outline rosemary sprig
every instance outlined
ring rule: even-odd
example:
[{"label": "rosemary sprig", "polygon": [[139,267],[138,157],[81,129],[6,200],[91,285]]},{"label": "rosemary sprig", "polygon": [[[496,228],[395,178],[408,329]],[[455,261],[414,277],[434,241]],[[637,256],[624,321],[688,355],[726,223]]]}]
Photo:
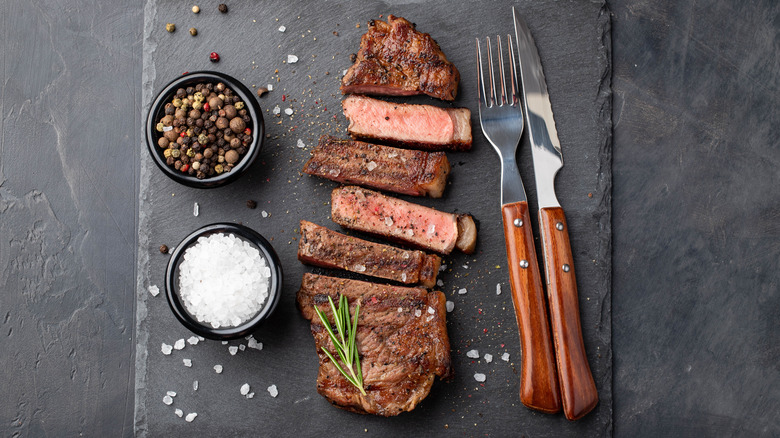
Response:
[{"label": "rosemary sprig", "polygon": [[345,371],[333,355],[323,346],[322,349],[345,378],[353,385],[359,389],[362,394],[366,395],[363,385],[363,380],[359,357],[355,342],[358,323],[358,318],[360,307],[360,302],[355,306],[354,321],[351,321],[348,301],[345,295],[340,295],[338,310],[329,295],[328,299],[334,318],[335,328],[339,335],[335,334],[324,312],[315,306],[315,310],[327,331],[339,357],[349,371]]}]

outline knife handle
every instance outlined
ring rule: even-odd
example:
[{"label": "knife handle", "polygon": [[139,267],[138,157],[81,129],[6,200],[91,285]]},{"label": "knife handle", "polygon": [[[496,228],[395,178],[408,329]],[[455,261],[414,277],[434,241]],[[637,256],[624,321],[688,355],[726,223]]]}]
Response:
[{"label": "knife handle", "polygon": [[553,335],[555,340],[556,354],[564,412],[567,419],[576,420],[582,417],[592,410],[598,402],[598,395],[586,355],[581,328],[577,287],[567,224],[563,210],[559,207],[544,208],[539,211],[540,225],[548,288],[548,294]]},{"label": "knife handle", "polygon": [[547,413],[555,413],[561,410],[560,390],[557,375],[554,352],[549,327],[546,304],[536,254],[527,201],[502,205],[503,221],[511,285],[513,303],[520,334],[522,352],[520,394],[521,402],[527,407]]}]

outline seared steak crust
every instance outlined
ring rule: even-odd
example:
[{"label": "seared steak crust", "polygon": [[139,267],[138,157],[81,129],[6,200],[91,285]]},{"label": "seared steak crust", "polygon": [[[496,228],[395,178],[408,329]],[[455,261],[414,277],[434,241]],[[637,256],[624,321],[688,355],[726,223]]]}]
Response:
[{"label": "seared steak crust", "polygon": [[356,61],[342,80],[341,92],[345,94],[351,93],[407,96],[419,94],[424,94],[441,99],[451,101],[455,99],[460,77],[458,70],[447,59],[438,45],[429,34],[418,32],[413,24],[403,18],[388,15],[388,21],[372,20],[367,33],[363,35]]},{"label": "seared steak crust", "polygon": [[435,198],[441,197],[445,188],[450,166],[446,156],[443,152],[428,152],[402,149],[350,140],[344,140],[323,134],[303,169],[304,173],[318,176],[342,183],[355,184],[413,196],[429,196]]},{"label": "seared steak crust", "polygon": [[[439,291],[429,292],[422,288],[398,287],[316,275],[306,273],[303,277],[301,288],[297,294],[297,304],[304,317],[311,321],[311,328],[319,358],[318,392],[336,406],[353,412],[392,416],[411,410],[428,395],[435,376],[446,379],[452,376],[449,341],[446,326],[445,295]],[[325,312],[333,324],[327,297],[338,298],[339,294],[346,295],[350,304],[350,312],[354,315],[354,307],[361,302],[356,340],[360,357],[366,393],[365,397],[342,376],[335,366],[322,351],[323,346],[335,355],[332,343],[314,310],[314,306]]]},{"label": "seared steak crust", "polygon": [[302,219],[300,225],[301,236],[299,240],[298,259],[305,263],[328,268],[337,268],[372,276],[396,281],[407,284],[419,284],[430,288],[435,285],[441,258],[435,255],[429,255],[421,251],[405,250],[387,245],[371,242],[336,232]]}]

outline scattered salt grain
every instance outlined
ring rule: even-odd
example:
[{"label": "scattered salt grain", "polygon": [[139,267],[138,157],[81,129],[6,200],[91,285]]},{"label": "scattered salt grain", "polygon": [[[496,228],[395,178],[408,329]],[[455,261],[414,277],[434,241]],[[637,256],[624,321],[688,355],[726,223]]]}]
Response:
[{"label": "scattered salt grain", "polygon": [[439,269],[439,272],[442,272],[446,270],[447,266],[446,264],[442,264]]},{"label": "scattered salt grain", "polygon": [[192,367],[192,363],[191,359],[183,359],[183,363],[185,367]]},{"label": "scattered salt grain", "polygon": [[388,216],[387,215],[384,219],[384,221],[385,225],[389,227],[393,225],[393,221],[392,217]]},{"label": "scattered salt grain", "polygon": [[250,340],[249,338],[247,347],[259,350],[262,350],[263,346],[264,345],[260,342],[257,342],[255,339],[250,337]]},{"label": "scattered salt grain", "polygon": [[501,293],[501,284],[499,283],[497,283],[496,288],[496,295],[500,295]]},{"label": "scattered salt grain", "polygon": [[296,63],[298,61],[298,57],[294,55],[288,55],[287,58],[287,63],[290,64]]},{"label": "scattered salt grain", "polygon": [[292,115],[294,111],[292,108],[286,108],[284,111],[286,115]]},{"label": "scattered salt grain", "polygon": [[273,91],[273,84],[271,84],[269,83],[266,88],[269,90],[267,91]]},{"label": "scattered salt grain", "polygon": [[261,216],[264,218],[268,217],[268,215],[267,211],[264,210],[261,212]]},{"label": "scattered salt grain", "polygon": [[182,410],[177,408],[176,410],[175,408],[175,415],[176,415],[181,418],[183,416],[183,412]]},{"label": "scattered salt grain", "polygon": [[223,366],[221,365],[215,365],[213,368],[217,374],[221,374],[223,370]]},{"label": "scattered salt grain", "polygon": [[196,413],[190,413],[186,415],[185,420],[185,421],[190,422],[191,422],[196,418],[198,414]]},{"label": "scattered salt grain", "polygon": [[200,341],[200,339],[199,338],[195,336],[192,336],[186,340],[191,345],[197,345]]},{"label": "scattered salt grain", "polygon": [[279,33],[280,32],[284,32],[286,31],[286,27],[283,25],[278,28]]},{"label": "scattered salt grain", "polygon": [[438,279],[437,282],[437,286],[442,287],[444,286],[444,282],[440,279]]},{"label": "scattered salt grain", "polygon": [[165,403],[167,405],[171,405],[173,402],[173,398],[167,395],[163,397],[163,403]]},{"label": "scattered salt grain", "polygon": [[230,346],[228,349],[230,354],[233,355],[235,355],[238,351],[238,347],[236,346]]},{"label": "scattered salt grain", "polygon": [[434,317],[433,315],[430,315],[426,317],[426,322],[430,322]]},{"label": "scattered salt grain", "polygon": [[199,204],[196,202],[195,201],[193,208],[193,214],[195,217],[199,216]]},{"label": "scattered salt grain", "polygon": [[240,344],[238,347],[240,351],[245,351],[246,347],[244,344]]},{"label": "scattered salt grain", "polygon": [[484,382],[486,381],[486,377],[485,374],[481,373],[475,373],[474,375],[474,379],[478,382]]},{"label": "scattered salt grain", "polygon": [[428,313],[431,314],[435,314],[435,309],[429,306],[427,310]]},{"label": "scattered salt grain", "polygon": [[280,114],[281,110],[281,108],[277,105],[273,108],[272,113],[272,114],[276,115]]},{"label": "scattered salt grain", "polygon": [[185,341],[182,337],[182,339],[177,340],[174,344],[173,348],[177,350],[182,350],[185,346]]},{"label": "scattered salt grain", "polygon": [[485,354],[484,357],[485,362],[487,363],[491,363],[493,359],[493,358],[492,354]]},{"label": "scattered salt grain", "polygon": [[369,171],[373,171],[378,165],[377,163],[372,160],[367,165],[367,170]]},{"label": "scattered salt grain", "polygon": [[342,76],[345,76],[347,74],[348,70],[346,68],[344,71],[343,69]]},{"label": "scattered salt grain", "polygon": [[394,158],[398,156],[398,154],[394,152],[387,154],[388,159],[389,158]]},{"label": "scattered salt grain", "polygon": [[510,358],[510,354],[505,352],[505,353],[502,354],[501,359],[506,362],[509,362]]},{"label": "scattered salt grain", "polygon": [[249,393],[250,387],[251,386],[247,383],[244,383],[240,388],[240,394],[245,396]]},{"label": "scattered salt grain", "polygon": [[463,295],[467,293],[467,289],[466,288],[462,288],[458,290],[458,294],[461,295]]},{"label": "scattered salt grain", "polygon": [[162,342],[161,350],[164,355],[170,355],[172,351],[173,346],[163,343]]},{"label": "scattered salt grain", "polygon": [[248,399],[252,399],[253,398],[255,394],[254,392],[251,392],[246,395],[247,400]]},{"label": "scattered salt grain", "polygon": [[177,394],[176,392],[172,391],[167,391],[167,393],[166,394],[171,397],[175,397]]},{"label": "scattered salt grain", "polygon": [[472,349],[466,353],[467,357],[472,358],[479,358],[479,354],[478,350],[474,349]]},{"label": "scattered salt grain", "polygon": [[201,341],[205,341],[205,338],[201,336],[197,336],[198,340]]},{"label": "scattered salt grain", "polygon": [[414,311],[415,317],[420,317],[422,313],[420,309],[415,309],[415,313]]},{"label": "scattered salt grain", "polygon": [[467,265],[463,265],[461,266],[465,269],[469,269],[469,266]]},{"label": "scattered salt grain", "polygon": [[398,314],[399,313],[403,312],[403,308],[402,307],[398,307],[397,310]]},{"label": "scattered salt grain", "polygon": [[[302,140],[303,139],[298,139],[297,142],[297,147],[303,149],[301,148],[305,148],[306,145],[305,144]],[[290,115],[292,113],[291,111]]]},{"label": "scattered salt grain", "polygon": [[223,345],[227,345],[228,343],[228,341],[221,341],[222,346]]},{"label": "scattered salt grain", "polygon": [[271,396],[275,398],[278,394],[278,390],[276,385],[275,384],[268,387],[267,390]]},{"label": "scattered salt grain", "polygon": [[446,304],[446,310],[448,313],[453,311],[455,306],[454,302],[451,301],[447,301]]},{"label": "scattered salt grain", "polygon": [[151,295],[155,297],[159,295],[160,291],[157,285],[152,285],[150,287],[149,285],[148,291]]},{"label": "scattered salt grain", "polygon": [[199,386],[199,384],[198,380],[194,380],[192,385],[193,391],[197,391]]},{"label": "scattered salt grain", "polygon": [[357,264],[353,266],[353,270],[356,272],[365,272],[367,268],[366,267],[366,266],[361,264]]},{"label": "scattered salt grain", "polygon": [[408,281],[407,280],[407,275],[405,272],[401,274],[401,280],[404,282]]}]

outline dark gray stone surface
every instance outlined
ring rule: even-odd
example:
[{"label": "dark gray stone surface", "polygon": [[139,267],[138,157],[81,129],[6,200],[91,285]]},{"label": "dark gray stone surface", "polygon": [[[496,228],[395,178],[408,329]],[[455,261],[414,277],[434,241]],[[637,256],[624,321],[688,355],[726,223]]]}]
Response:
[{"label": "dark gray stone surface", "polygon": [[[462,73],[459,96],[454,105],[476,109],[475,36],[513,31],[509,2],[478,12],[456,2],[446,2],[435,8],[421,4],[313,4],[306,8],[280,1],[266,3],[262,12],[252,5],[237,3],[223,16],[204,3],[198,17],[177,3],[149,2],[145,15],[144,42],[144,106],[169,81],[185,71],[214,68],[235,76],[249,86],[273,83],[275,90],[260,100],[269,134],[260,164],[231,186],[207,191],[184,188],[167,179],[144,155],[141,160],[139,223],[138,308],[135,428],[140,435],[180,434],[195,430],[210,435],[223,433],[245,435],[262,428],[284,434],[311,436],[319,432],[342,430],[344,435],[436,435],[441,433],[552,436],[573,433],[591,437],[611,434],[610,233],[610,70],[608,13],[598,3],[550,2],[519,5],[535,33],[545,67],[566,164],[558,177],[559,197],[568,215],[579,282],[585,341],[601,401],[595,411],[579,422],[569,422],[562,416],[530,412],[519,403],[519,342],[509,289],[499,205],[498,159],[475,123],[473,151],[449,156],[455,167],[444,199],[418,201],[442,210],[472,212],[480,222],[479,244],[475,255],[454,254],[447,257],[443,291],[457,307],[447,316],[456,376],[451,382],[436,382],[429,397],[412,412],[389,419],[351,414],[331,407],[316,391],[317,358],[308,325],[293,303],[303,273],[313,270],[296,261],[298,222],[303,218],[336,229],[329,218],[329,193],[337,184],[299,174],[311,148],[323,132],[344,136],[346,124],[340,109],[339,77],[350,64],[349,54],[357,51],[367,20],[392,12],[416,22],[420,30],[430,32]],[[247,349],[230,356],[227,346],[211,340],[164,356],[160,347],[191,335],[174,319],[163,296],[153,297],[147,292],[148,285],[161,285],[167,257],[157,252],[161,242],[173,246],[192,230],[215,221],[240,221],[265,235],[277,248],[286,276],[282,299],[272,320],[254,334],[265,345],[262,351]],[[530,198],[535,204],[527,139],[521,155]],[[470,348],[494,355],[492,363],[465,357]],[[176,408],[199,414],[191,426],[173,413]],[[242,383],[249,383],[256,397],[247,399],[238,393]],[[293,116],[270,114],[274,105],[295,110]],[[178,393],[170,407],[161,401],[168,390]],[[211,50],[222,55],[219,65],[207,61]],[[276,383],[280,396],[271,398],[265,388]],[[485,385],[475,382],[473,375],[478,372],[487,374]],[[167,21],[178,24],[173,35],[164,31]],[[290,53],[300,58],[296,64],[282,63]],[[196,39],[184,31],[193,25],[200,30]],[[247,198],[259,203],[256,211],[245,208]],[[415,98],[415,102],[442,104],[429,98]],[[199,202],[200,216],[192,216],[193,203]],[[509,363],[499,359],[504,351],[512,354]],[[222,375],[212,371],[215,364],[224,365]],[[192,368],[183,367],[183,358],[192,359]],[[506,293],[495,295],[499,282]],[[458,288],[467,288],[467,295],[458,295]],[[307,147],[295,147],[299,138]]]}]

